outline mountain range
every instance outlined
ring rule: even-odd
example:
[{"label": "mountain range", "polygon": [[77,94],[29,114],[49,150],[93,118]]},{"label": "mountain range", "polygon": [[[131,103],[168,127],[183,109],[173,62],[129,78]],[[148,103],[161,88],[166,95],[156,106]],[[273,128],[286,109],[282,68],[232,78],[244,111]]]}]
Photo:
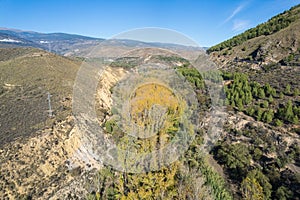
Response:
[{"label": "mountain range", "polygon": [[[151,55],[151,47],[158,48],[163,47],[187,57],[196,57],[205,52],[201,48],[162,43],[149,43],[132,40],[109,40],[62,33],[41,33],[4,28],[0,30],[0,199],[206,199],[230,200],[235,199],[299,199],[300,193],[300,67],[300,4],[276,16],[265,22],[221,43],[206,49],[209,59],[217,64],[219,71],[210,73],[199,73],[188,60],[163,51],[156,51],[160,54]],[[175,72],[192,87],[200,107],[198,112],[205,115],[195,133],[195,138],[182,158],[161,170],[146,173],[136,174],[121,172],[101,163],[95,162],[89,152],[90,145],[83,142],[81,133],[76,125],[72,111],[75,79],[84,59],[98,62],[95,56],[116,56],[136,48],[139,56],[116,59],[103,72],[95,93],[95,107],[97,118],[107,138],[112,138],[120,144],[126,146],[128,139],[112,116],[114,112],[112,106],[114,88],[119,82],[126,83],[126,75],[139,72],[135,67],[150,62],[156,62],[173,67]],[[208,150],[203,150],[204,139],[211,137],[210,115],[217,105],[211,106],[211,96],[207,89],[209,83],[220,83],[227,98],[216,103],[225,108],[226,118],[218,141]],[[133,141],[135,150],[147,152],[151,144],[138,139]],[[163,139],[168,142],[180,124],[175,114],[168,135],[164,135]],[[146,103],[136,100],[137,104],[142,111]],[[105,46],[105,51],[95,48],[99,45]],[[151,90],[162,86],[153,84]],[[148,90],[143,91],[151,101]],[[212,115],[221,116],[225,113],[216,113]],[[170,97],[163,96],[162,101]],[[155,146],[159,144],[154,140]]]},{"label": "mountain range", "polygon": [[88,57],[90,52],[97,46],[102,45],[113,50],[123,48],[127,50],[138,47],[142,48],[149,47],[153,47],[157,48],[162,47],[172,50],[179,51],[180,53],[195,51],[203,51],[203,49],[199,47],[186,46],[177,44],[164,43],[154,42],[144,42],[135,40],[123,39],[112,39],[106,40],[102,38],[96,38],[72,34],[60,33],[41,33],[30,31],[25,31],[13,29],[5,28],[0,28],[0,47],[30,47],[39,48],[47,51],[56,53],[62,55],[69,56],[73,56]]}]

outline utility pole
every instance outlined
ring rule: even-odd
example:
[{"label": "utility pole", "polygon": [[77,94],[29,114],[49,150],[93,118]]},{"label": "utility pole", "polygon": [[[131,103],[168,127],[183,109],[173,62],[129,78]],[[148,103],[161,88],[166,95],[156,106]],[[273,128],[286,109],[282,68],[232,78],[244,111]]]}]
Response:
[{"label": "utility pole", "polygon": [[49,94],[51,93],[47,92],[48,96],[47,98],[49,107],[48,113],[49,111],[49,117],[52,117],[53,116],[52,112],[51,101],[50,97],[53,96]]}]

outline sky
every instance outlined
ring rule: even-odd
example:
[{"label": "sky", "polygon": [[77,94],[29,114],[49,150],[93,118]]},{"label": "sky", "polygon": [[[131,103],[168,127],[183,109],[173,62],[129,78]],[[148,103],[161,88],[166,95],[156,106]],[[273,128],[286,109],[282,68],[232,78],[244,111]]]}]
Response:
[{"label": "sky", "polygon": [[300,0],[197,0],[193,1],[175,0],[151,0],[146,1],[140,0],[107,0],[105,1],[99,0],[0,0],[0,27],[12,28],[26,30],[48,33],[55,32],[60,32],[84,35],[101,38],[110,38],[122,32],[134,29],[146,27],[154,27],[170,29],[181,33],[195,41],[199,46],[208,47],[215,45],[263,22],[295,5],[300,4]]}]

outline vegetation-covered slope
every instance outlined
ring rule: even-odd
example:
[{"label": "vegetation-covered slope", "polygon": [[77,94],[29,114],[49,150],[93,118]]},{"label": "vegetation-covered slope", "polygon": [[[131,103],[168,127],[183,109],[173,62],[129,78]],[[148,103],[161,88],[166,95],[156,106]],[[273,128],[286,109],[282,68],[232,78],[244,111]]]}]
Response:
[{"label": "vegetation-covered slope", "polygon": [[232,38],[214,46],[210,47],[207,51],[209,53],[216,51],[220,51],[226,48],[231,48],[235,46],[241,45],[244,42],[250,39],[261,36],[267,36],[275,33],[287,27],[292,23],[299,19],[300,11],[300,5],[296,5],[298,6],[293,7],[289,10],[282,13],[273,17],[269,20],[266,22],[248,30]]},{"label": "vegetation-covered slope", "polygon": [[216,160],[221,164],[235,193],[235,198],[254,199],[298,199],[300,194],[299,184],[300,180],[300,165],[299,158],[300,154],[299,113],[300,68],[299,70],[300,40],[300,9],[299,5],[272,18],[267,22],[236,36],[209,49],[210,58],[218,64],[223,73],[226,95],[226,105],[231,116],[224,130],[226,137],[222,138],[212,151]]},{"label": "vegetation-covered slope", "polygon": [[[0,49],[0,103],[1,107],[0,120],[0,192],[0,198],[7,199],[43,199],[47,198],[68,199],[242,199],[299,199],[300,193],[300,134],[299,119],[300,115],[299,76],[300,34],[299,5],[273,18],[267,22],[208,50],[211,59],[220,64],[226,97],[224,104],[227,108],[227,117],[221,137],[208,154],[203,153],[203,141],[208,129],[205,123],[195,131],[195,137],[188,149],[179,160],[157,171],[138,174],[116,171],[111,166],[97,165],[84,154],[84,149],[79,148],[80,142],[71,112],[72,86],[80,63],[72,59],[55,55],[44,51],[30,48]],[[126,149],[129,136],[124,133],[111,115],[113,110],[108,104],[112,102],[113,87],[125,74],[134,72],[134,67],[146,60],[174,67],[174,71],[186,79],[196,93],[197,101],[203,106],[199,113],[204,113],[211,109],[211,104],[202,75],[184,59],[171,55],[161,54],[148,57],[147,51],[141,50],[141,57],[127,57],[115,60],[106,71],[96,97],[98,101],[96,105],[97,115],[107,137],[112,138]],[[168,106],[169,111],[165,125],[159,135],[148,141],[137,138],[133,140],[137,151],[148,152],[155,147],[168,142],[179,127],[178,119],[182,102],[175,98],[170,90],[161,85],[152,83],[141,86],[133,94],[132,115],[137,125],[146,126],[153,121],[143,118],[145,111],[158,108],[152,105],[161,104]],[[47,91],[51,94],[52,106],[54,117],[50,118],[48,112]]]},{"label": "vegetation-covered slope", "polygon": [[47,96],[48,91],[51,95],[51,101],[54,116],[56,120],[60,118],[62,119],[72,112],[70,105],[66,107],[63,102],[71,97],[73,82],[80,63],[67,58],[61,57],[41,50],[29,48],[9,48],[7,49],[0,49],[0,100],[1,104],[0,123],[0,145],[8,142],[18,137],[29,135],[40,128],[50,124],[45,123],[49,118]]}]

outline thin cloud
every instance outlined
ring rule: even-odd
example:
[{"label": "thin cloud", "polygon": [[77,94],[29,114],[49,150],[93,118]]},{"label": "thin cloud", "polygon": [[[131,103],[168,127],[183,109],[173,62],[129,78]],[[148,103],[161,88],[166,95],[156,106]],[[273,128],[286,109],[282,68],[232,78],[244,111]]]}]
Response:
[{"label": "thin cloud", "polygon": [[229,17],[225,19],[224,23],[228,22],[229,21],[241,11],[245,6],[246,5],[239,5],[232,13]]},{"label": "thin cloud", "polygon": [[245,30],[245,29],[249,28],[250,23],[249,20],[234,20],[233,25],[233,26],[232,30],[236,32]]}]

